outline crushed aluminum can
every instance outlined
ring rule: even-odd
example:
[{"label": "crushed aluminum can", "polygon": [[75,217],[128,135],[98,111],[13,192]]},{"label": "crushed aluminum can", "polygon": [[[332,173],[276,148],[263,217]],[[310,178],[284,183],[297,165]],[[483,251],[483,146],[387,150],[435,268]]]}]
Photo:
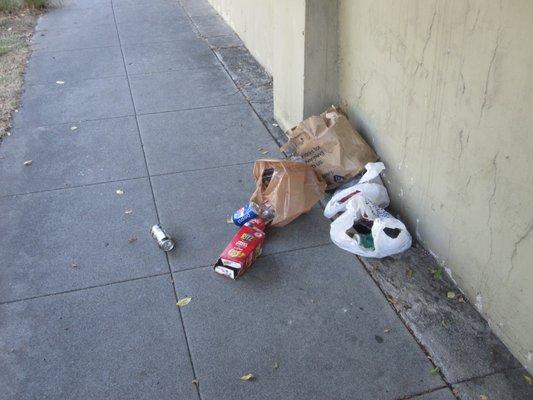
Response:
[{"label": "crushed aluminum can", "polygon": [[150,231],[151,235],[157,244],[160,249],[166,252],[171,251],[174,247],[174,243],[172,239],[164,230],[159,224],[153,225]]}]

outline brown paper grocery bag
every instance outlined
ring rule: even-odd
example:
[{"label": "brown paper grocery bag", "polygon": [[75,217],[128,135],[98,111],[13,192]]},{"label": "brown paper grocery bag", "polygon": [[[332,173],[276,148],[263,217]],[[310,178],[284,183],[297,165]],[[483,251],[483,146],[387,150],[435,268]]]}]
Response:
[{"label": "brown paper grocery bag", "polygon": [[321,199],[324,194],[326,183],[317,175],[313,169],[304,163],[286,160],[268,159],[262,159],[255,162],[253,173],[256,180],[256,188],[250,200],[258,204],[269,202],[275,210],[275,217],[272,222],[272,226],[283,226],[289,223],[303,213],[307,212]]},{"label": "brown paper grocery bag", "polygon": [[346,116],[333,106],[319,116],[312,116],[301,122],[295,127],[286,132],[289,141],[283,146],[282,150],[290,149],[303,158],[305,162],[313,168],[327,183],[327,190],[335,188],[364,170],[364,166],[369,162],[375,162],[378,158],[376,154],[355,129],[351,125]]}]

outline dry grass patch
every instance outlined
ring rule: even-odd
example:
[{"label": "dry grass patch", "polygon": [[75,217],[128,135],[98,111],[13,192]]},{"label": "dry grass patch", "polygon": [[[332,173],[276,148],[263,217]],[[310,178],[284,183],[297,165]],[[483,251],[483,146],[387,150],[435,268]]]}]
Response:
[{"label": "dry grass patch", "polygon": [[38,17],[47,6],[54,5],[51,0],[0,0],[0,140],[9,132],[12,113],[18,108],[23,80],[24,69],[30,54],[30,42]]}]

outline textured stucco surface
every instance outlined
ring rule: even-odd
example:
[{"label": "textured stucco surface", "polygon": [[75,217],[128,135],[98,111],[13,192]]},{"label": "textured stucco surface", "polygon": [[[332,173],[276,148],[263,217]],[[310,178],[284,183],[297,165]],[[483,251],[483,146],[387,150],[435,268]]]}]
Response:
[{"label": "textured stucco surface", "polygon": [[533,205],[533,183],[531,161],[533,146],[532,128],[533,124],[533,48],[530,43],[533,36],[533,3],[527,0],[481,1],[401,1],[394,8],[385,0],[341,0],[339,6],[340,97],[342,105],[387,165],[386,182],[396,211],[409,225],[413,234],[447,269],[501,338],[530,370],[533,365],[533,302],[531,293],[533,284]]},{"label": "textured stucco surface", "polygon": [[235,30],[253,55],[265,68],[270,73],[272,73],[273,63],[272,55],[273,49],[273,44],[274,0],[208,0],[211,4],[231,27]]}]

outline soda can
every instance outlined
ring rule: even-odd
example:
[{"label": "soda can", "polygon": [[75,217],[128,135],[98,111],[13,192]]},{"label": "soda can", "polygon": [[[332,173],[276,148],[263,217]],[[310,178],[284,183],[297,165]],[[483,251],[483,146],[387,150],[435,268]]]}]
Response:
[{"label": "soda can", "polygon": [[151,235],[157,244],[160,249],[166,252],[171,251],[174,247],[174,243],[172,239],[164,230],[159,224],[153,225],[150,231]]},{"label": "soda can", "polygon": [[249,202],[247,205],[241,208],[234,212],[232,219],[233,223],[238,226],[243,226],[247,222],[254,218],[258,217],[261,211],[260,207],[254,202]]}]

